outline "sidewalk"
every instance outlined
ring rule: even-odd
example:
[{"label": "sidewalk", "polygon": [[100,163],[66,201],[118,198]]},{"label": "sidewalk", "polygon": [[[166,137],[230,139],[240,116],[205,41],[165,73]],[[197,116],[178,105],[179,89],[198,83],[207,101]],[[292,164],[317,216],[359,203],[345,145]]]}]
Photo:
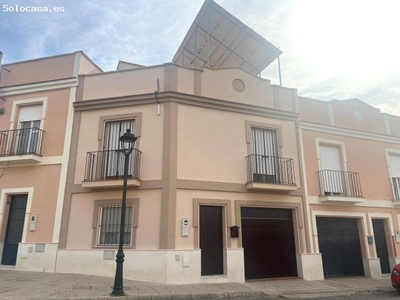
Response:
[{"label": "sidewalk", "polygon": [[334,296],[373,292],[390,291],[397,292],[392,289],[389,276],[380,280],[376,280],[366,277],[357,277],[330,279],[323,281],[307,281],[300,279],[290,279],[276,280],[254,281],[243,283],[201,284],[175,285],[167,285],[124,280],[125,297],[111,297],[110,295],[113,278],[70,274],[36,273],[7,270],[0,270],[0,299],[72,299],[76,300],[99,299],[200,299],[218,298],[222,299],[237,298],[266,298],[270,297],[297,298],[308,298],[314,296],[323,296],[330,295]]}]

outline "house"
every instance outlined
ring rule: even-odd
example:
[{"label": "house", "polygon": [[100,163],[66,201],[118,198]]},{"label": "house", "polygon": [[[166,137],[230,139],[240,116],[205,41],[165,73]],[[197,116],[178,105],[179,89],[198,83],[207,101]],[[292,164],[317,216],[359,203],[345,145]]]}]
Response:
[{"label": "house", "polygon": [[395,264],[399,263],[398,253],[400,249],[399,220],[400,131],[400,117],[382,113],[377,109],[357,99],[322,101],[299,97],[299,104],[301,139],[307,190],[306,192],[309,235],[311,242],[311,253],[322,253],[324,277],[362,275],[380,278],[384,274],[390,273]]},{"label": "house", "polygon": [[305,206],[305,190],[300,149],[297,95],[296,90],[273,85],[258,76],[261,71],[280,55],[281,51],[212,1],[206,1],[188,32],[171,63],[147,67],[120,61],[116,71],[80,76],[74,111],[70,157],[67,175],[56,270],[58,272],[113,276],[115,271],[115,257],[118,240],[122,190],[123,154],[118,139],[129,128],[138,138],[130,158],[127,200],[124,277],[130,279],[166,283],[241,282],[246,279],[271,277],[298,276],[308,279],[323,278],[320,255],[310,254],[311,241],[307,239],[307,218]]},{"label": "house", "polygon": [[322,101],[298,96],[297,90],[271,84],[269,80],[261,78],[260,73],[280,55],[281,51],[211,0],[206,0],[170,63],[148,66],[121,61],[115,71],[103,72],[81,52],[6,65],[2,69],[0,87],[0,167],[0,244],[2,263],[23,270],[114,276],[116,251],[118,247],[124,170],[124,147],[118,139],[130,129],[137,139],[128,160],[127,203],[124,240],[124,278],[161,283],[243,282],[252,279],[298,276],[307,280],[322,280],[327,277],[362,275],[380,278],[399,262],[400,222],[398,209],[400,201],[400,117],[385,114],[357,99]]},{"label": "house", "polygon": [[102,71],[81,52],[3,65],[1,66],[0,89],[0,165],[1,169],[0,190],[0,254],[2,266],[14,266],[19,270],[28,270],[54,272],[59,238],[60,225],[64,196],[65,182],[69,157],[69,150],[73,116],[72,104],[75,100],[75,92],[78,85],[77,75],[84,73],[94,73]]}]

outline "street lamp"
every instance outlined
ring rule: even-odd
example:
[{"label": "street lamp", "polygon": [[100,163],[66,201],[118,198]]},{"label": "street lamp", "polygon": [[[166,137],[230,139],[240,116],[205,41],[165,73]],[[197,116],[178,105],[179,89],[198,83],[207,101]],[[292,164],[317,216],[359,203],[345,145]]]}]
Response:
[{"label": "street lamp", "polygon": [[126,201],[127,185],[129,162],[129,156],[133,150],[134,144],[137,139],[134,134],[132,134],[130,129],[127,129],[125,133],[120,137],[119,141],[127,146],[127,148],[122,150],[125,157],[123,186],[122,205],[121,211],[120,230],[120,234],[118,251],[116,255],[116,270],[113,289],[111,293],[112,296],[121,296],[125,295],[123,287],[123,270],[124,254],[123,250],[124,238],[125,216],[126,206]]}]

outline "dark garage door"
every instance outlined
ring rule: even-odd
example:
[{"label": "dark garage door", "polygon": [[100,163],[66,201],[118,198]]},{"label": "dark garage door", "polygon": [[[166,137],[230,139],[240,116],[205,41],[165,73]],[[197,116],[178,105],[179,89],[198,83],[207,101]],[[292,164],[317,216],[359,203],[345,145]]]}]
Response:
[{"label": "dark garage door", "polygon": [[267,278],[291,276],[297,276],[296,260],[292,214],[292,210],[288,209],[252,208],[241,208],[242,222],[242,238],[244,251],[245,267],[245,279]]},{"label": "dark garage door", "polygon": [[325,218],[317,217],[317,223],[319,246],[319,248],[322,255],[324,274],[325,277],[346,276],[355,276],[364,275],[361,249],[357,223],[357,219],[351,218]]}]

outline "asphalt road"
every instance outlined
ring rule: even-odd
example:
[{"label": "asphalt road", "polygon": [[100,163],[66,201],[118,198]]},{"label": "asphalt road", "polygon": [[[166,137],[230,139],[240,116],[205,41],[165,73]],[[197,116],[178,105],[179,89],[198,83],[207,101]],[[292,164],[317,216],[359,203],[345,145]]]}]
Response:
[{"label": "asphalt road", "polygon": [[304,299],[321,300],[373,300],[400,299],[400,294],[394,290],[390,292],[378,293],[366,293],[358,294],[347,296],[330,296],[314,297],[311,295],[308,297],[304,295],[300,296],[291,295],[286,297],[270,298],[235,298],[235,300],[264,300],[268,299],[272,300],[293,299],[299,299],[306,300]]}]

